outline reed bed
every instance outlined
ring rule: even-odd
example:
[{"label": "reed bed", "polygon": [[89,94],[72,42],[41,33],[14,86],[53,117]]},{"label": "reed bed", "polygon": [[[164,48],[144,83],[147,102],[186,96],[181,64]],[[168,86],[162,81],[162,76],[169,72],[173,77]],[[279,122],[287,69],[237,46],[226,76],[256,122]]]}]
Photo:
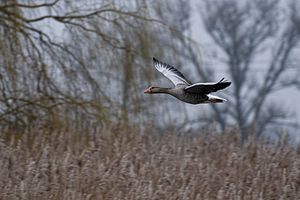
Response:
[{"label": "reed bed", "polygon": [[0,141],[0,199],[134,199],[223,199],[300,199],[300,150],[283,143],[276,145],[250,140],[242,146],[240,145],[238,135],[235,131],[229,131],[223,134],[213,134],[205,135],[200,133],[195,136],[178,134],[172,129],[159,133],[151,128],[143,130],[119,126],[108,126],[101,128],[97,127],[79,133],[73,130],[55,131],[49,131],[35,130],[17,137],[3,137]]}]

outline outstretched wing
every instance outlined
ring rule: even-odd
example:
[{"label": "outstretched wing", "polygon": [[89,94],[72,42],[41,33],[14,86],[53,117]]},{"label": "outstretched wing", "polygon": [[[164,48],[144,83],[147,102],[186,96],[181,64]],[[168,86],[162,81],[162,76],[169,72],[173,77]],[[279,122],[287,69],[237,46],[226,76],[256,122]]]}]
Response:
[{"label": "outstretched wing", "polygon": [[232,83],[227,81],[222,78],[219,82],[213,83],[196,83],[185,88],[185,91],[191,93],[196,93],[207,94],[221,90],[229,86]]},{"label": "outstretched wing", "polygon": [[174,85],[185,84],[185,85],[189,85],[192,84],[188,81],[186,79],[182,73],[175,68],[167,64],[160,61],[153,57],[153,63],[156,69],[160,72],[166,77],[173,82]]}]

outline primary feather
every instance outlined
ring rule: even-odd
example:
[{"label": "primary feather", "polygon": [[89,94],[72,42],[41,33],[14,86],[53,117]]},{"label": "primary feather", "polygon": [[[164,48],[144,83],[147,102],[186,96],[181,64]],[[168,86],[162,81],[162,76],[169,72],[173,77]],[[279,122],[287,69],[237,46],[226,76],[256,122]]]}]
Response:
[{"label": "primary feather", "polygon": [[172,82],[175,86],[181,84],[189,85],[192,84],[188,81],[186,79],[182,73],[172,66],[169,65],[160,61],[155,58],[153,58],[153,62],[156,69],[160,72],[166,77],[170,80],[172,81]]},{"label": "primary feather", "polygon": [[232,83],[227,81],[222,78],[219,82],[215,83],[196,83],[185,88],[185,91],[192,93],[200,93],[207,94],[221,90],[229,86]]}]

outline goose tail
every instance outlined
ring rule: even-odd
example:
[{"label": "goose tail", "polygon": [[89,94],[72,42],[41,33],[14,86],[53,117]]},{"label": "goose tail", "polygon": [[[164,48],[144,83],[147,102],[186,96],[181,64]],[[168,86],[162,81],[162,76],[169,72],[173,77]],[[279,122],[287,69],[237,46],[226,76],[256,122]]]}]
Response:
[{"label": "goose tail", "polygon": [[211,94],[207,95],[208,97],[208,101],[211,103],[223,103],[227,101],[226,99],[213,95],[209,95]]}]

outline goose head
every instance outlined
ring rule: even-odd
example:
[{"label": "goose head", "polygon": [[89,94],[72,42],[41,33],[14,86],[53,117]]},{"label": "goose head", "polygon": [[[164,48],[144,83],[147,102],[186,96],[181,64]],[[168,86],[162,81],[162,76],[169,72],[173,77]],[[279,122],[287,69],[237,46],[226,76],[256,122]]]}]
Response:
[{"label": "goose head", "polygon": [[150,87],[145,90],[144,89],[144,93],[150,94],[155,93],[167,93],[167,88],[154,87],[152,86]]}]

